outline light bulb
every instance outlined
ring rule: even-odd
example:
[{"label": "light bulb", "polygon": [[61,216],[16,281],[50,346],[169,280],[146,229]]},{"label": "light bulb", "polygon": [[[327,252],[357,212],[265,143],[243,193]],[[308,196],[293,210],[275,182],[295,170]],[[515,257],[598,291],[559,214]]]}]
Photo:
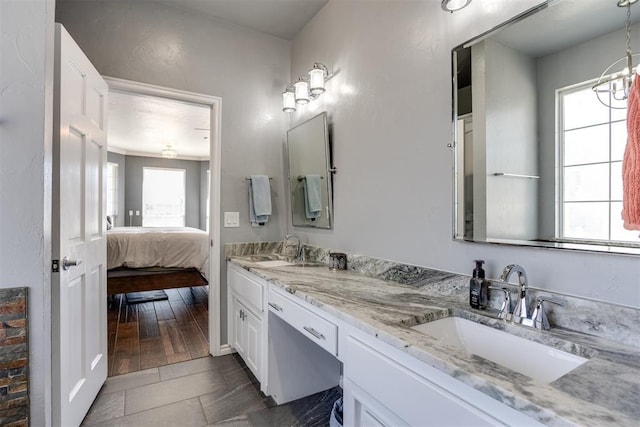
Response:
[{"label": "light bulb", "polygon": [[325,92],[324,84],[325,80],[325,72],[322,68],[314,66],[309,72],[309,90],[312,95],[319,95]]},{"label": "light bulb", "polygon": [[307,82],[303,80],[299,80],[294,84],[295,94],[295,103],[302,105],[309,103],[309,86]]},{"label": "light bulb", "polygon": [[283,111],[291,113],[296,111],[295,104],[295,97],[294,88],[292,87],[287,87],[285,91],[282,93],[283,101]]},{"label": "light bulb", "polygon": [[446,11],[453,12],[461,9],[467,6],[471,1],[472,0],[443,0],[441,4],[441,8]]}]

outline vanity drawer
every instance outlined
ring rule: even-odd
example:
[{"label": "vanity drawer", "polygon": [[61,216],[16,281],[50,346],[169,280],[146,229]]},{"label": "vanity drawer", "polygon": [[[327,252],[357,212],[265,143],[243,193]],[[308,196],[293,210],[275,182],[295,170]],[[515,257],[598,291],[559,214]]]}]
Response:
[{"label": "vanity drawer", "polygon": [[231,290],[249,304],[254,306],[259,312],[263,312],[263,297],[264,287],[259,278],[245,271],[239,267],[229,264],[228,275],[228,285]]},{"label": "vanity drawer", "polygon": [[337,339],[338,329],[336,325],[317,315],[298,303],[282,292],[270,287],[269,292],[269,311],[273,313],[281,318],[304,335],[333,355],[337,355]]}]

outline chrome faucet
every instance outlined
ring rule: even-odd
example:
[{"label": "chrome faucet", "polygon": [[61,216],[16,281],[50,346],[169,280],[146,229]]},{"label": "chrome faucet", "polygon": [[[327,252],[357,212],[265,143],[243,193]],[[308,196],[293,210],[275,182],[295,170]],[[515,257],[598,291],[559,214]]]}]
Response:
[{"label": "chrome faucet", "polygon": [[[301,239],[296,233],[292,233],[285,236],[285,240],[283,244],[282,251],[283,255],[287,256],[291,256],[297,260],[300,259],[303,252],[303,247]],[[293,246],[295,247],[295,251],[292,256],[289,248]],[[295,240],[295,243],[290,242],[291,240]]]},{"label": "chrome faucet", "polygon": [[529,326],[533,326],[533,322],[529,316],[526,298],[527,298],[527,288],[528,290],[526,272],[522,266],[515,264],[510,264],[505,267],[501,275],[501,281],[508,283],[509,276],[514,272],[518,274],[519,291],[516,306],[513,312],[513,321],[515,322],[524,324]]}]

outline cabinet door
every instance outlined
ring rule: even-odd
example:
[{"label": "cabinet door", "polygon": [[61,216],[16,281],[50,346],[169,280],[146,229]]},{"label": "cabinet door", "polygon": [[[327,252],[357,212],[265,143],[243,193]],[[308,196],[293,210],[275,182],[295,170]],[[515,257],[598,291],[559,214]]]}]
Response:
[{"label": "cabinet door", "polygon": [[235,349],[244,359],[246,352],[246,329],[244,320],[244,316],[247,311],[241,303],[234,297],[232,305],[233,309],[232,318],[232,345]]},{"label": "cabinet door", "polygon": [[363,427],[396,427],[409,426],[406,422],[390,411],[374,398],[348,379],[346,378],[344,392],[344,408],[343,410],[345,426]]},{"label": "cabinet door", "polygon": [[261,332],[262,324],[261,320],[248,310],[245,310],[244,323],[245,331],[245,350],[246,354],[244,358],[247,365],[254,374],[258,380],[262,380],[261,369],[261,353],[262,345]]}]

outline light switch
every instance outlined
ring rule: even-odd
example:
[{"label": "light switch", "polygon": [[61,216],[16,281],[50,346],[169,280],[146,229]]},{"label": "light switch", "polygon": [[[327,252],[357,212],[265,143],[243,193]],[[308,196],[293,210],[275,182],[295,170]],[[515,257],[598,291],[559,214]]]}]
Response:
[{"label": "light switch", "polygon": [[239,212],[224,212],[224,227],[226,228],[235,227],[239,227]]},{"label": "light switch", "polygon": [[140,211],[138,210],[136,210],[135,213],[136,216],[140,216]]}]

